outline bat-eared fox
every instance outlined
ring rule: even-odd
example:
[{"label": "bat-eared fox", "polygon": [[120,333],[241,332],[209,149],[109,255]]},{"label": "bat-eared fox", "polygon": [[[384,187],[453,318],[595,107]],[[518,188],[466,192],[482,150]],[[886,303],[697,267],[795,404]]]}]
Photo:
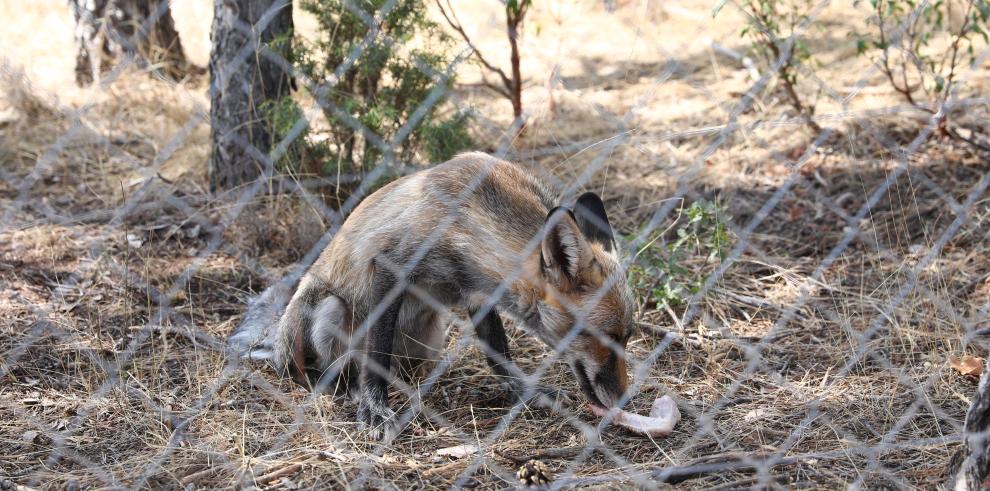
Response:
[{"label": "bat-eared fox", "polygon": [[[562,205],[546,184],[517,165],[480,153],[470,153],[396,180],[375,192],[358,205],[296,286],[289,280],[275,285],[254,301],[230,342],[250,348],[252,357],[269,359],[276,368],[312,389],[357,397],[358,419],[372,438],[392,437],[399,429],[388,401],[390,370],[416,366],[418,361],[438,359],[445,344],[445,321],[435,308],[439,305],[466,310],[491,368],[516,398],[527,392],[512,361],[500,313],[513,318],[518,326],[562,353],[583,393],[594,406],[613,407],[627,390],[627,373],[624,351],[633,324],[634,304],[602,200],[593,193],[584,193],[572,206]],[[554,393],[542,387],[536,391],[544,402]],[[292,298],[279,318],[290,292]]]}]

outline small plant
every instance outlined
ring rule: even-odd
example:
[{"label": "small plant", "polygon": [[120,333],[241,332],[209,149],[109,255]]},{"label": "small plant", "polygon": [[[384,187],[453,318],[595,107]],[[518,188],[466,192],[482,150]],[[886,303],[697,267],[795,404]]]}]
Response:
[{"label": "small plant", "polygon": [[[789,104],[813,131],[821,133],[821,127],[812,119],[815,109],[815,104],[804,101],[797,88],[802,67],[806,70],[814,63],[810,51],[804,41],[796,34],[799,28],[805,28],[812,22],[808,14],[812,9],[815,0],[743,0],[737,4],[749,20],[740,32],[740,36],[749,39],[751,43],[750,51],[762,66],[762,70],[775,70],[777,77]],[[728,0],[721,0],[713,12],[713,16],[717,14]]]},{"label": "small plant", "polygon": [[[330,128],[309,128],[311,152],[322,160],[322,174],[366,171],[378,163],[389,150],[399,162],[442,161],[473,145],[467,133],[468,115],[459,112],[444,118],[437,109],[438,105],[427,102],[437,84],[451,87],[454,78],[441,76],[453,59],[449,56],[450,38],[428,17],[423,0],[397,0],[383,16],[383,8],[392,2],[384,0],[303,0],[301,7],[316,17],[319,32],[315,40],[299,39],[295,44],[295,63],[299,71],[316,85],[308,88],[321,107]],[[393,141],[410,121],[417,118],[407,136]],[[372,39],[368,39],[372,29],[378,30]],[[425,107],[425,115],[416,113]]]},{"label": "small plant", "polygon": [[689,297],[699,292],[703,285],[705,276],[702,271],[687,269],[685,261],[702,259],[704,265],[720,264],[733,240],[724,222],[725,213],[717,204],[706,201],[698,201],[691,204],[683,213],[687,220],[675,229],[673,241],[666,242],[662,234],[658,233],[638,252],[639,262],[630,269],[631,284],[637,291],[646,292],[649,301],[659,307],[680,305]]},{"label": "small plant", "polygon": [[505,0],[506,32],[510,48],[510,66],[511,76],[506,74],[502,69],[486,59],[469,37],[459,20],[450,1],[446,0],[446,9],[441,0],[435,0],[438,8],[449,26],[461,36],[468,45],[474,57],[482,68],[498,77],[500,83],[494,83],[483,78],[482,85],[505,97],[512,104],[514,121],[521,125],[523,113],[522,98],[522,76],[520,68],[520,53],[518,45],[518,40],[526,14],[532,4],[532,0]]},{"label": "small plant", "polygon": [[[974,65],[977,52],[990,43],[987,32],[990,18],[990,0],[935,0],[930,2],[914,0],[868,0],[874,17],[868,21],[869,31],[858,35],[857,53],[874,58],[893,89],[909,103],[934,114],[955,88],[962,64]],[[945,129],[945,117],[940,128]]]}]

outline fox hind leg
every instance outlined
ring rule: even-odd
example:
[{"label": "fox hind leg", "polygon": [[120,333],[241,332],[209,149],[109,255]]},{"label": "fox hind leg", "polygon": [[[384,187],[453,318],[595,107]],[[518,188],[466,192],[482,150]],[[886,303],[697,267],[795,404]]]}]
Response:
[{"label": "fox hind leg", "polygon": [[346,394],[354,395],[358,386],[356,379],[357,371],[354,353],[360,349],[360,342],[350,340],[351,331],[350,312],[345,302],[337,295],[330,295],[320,301],[313,313],[313,318],[309,335],[311,348],[315,359],[315,363],[312,377],[316,382],[316,391],[331,393],[338,396]]},{"label": "fox hind leg", "polygon": [[351,384],[357,373],[346,349],[351,328],[350,310],[344,300],[325,287],[323,283],[311,277],[304,277],[278,322],[278,326],[273,348],[273,363],[280,372],[290,375],[298,383],[311,390],[319,392],[331,392],[337,395],[356,388],[358,384]]}]

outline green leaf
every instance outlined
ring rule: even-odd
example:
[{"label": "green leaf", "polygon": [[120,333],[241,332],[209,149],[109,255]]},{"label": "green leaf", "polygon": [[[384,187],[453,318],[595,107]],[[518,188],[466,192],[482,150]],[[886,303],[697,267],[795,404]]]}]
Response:
[{"label": "green leaf", "polygon": [[714,18],[726,4],[728,0],[719,0],[717,4],[715,6],[712,11],[712,17]]},{"label": "green leaf", "polygon": [[868,42],[864,39],[860,38],[856,40],[857,55],[861,55],[865,53],[868,49]]},{"label": "green leaf", "polygon": [[988,38],[987,32],[980,27],[978,23],[974,23],[970,26],[974,33],[975,32],[981,35],[981,36],[984,40],[984,42],[989,43],[990,43],[990,38]]}]

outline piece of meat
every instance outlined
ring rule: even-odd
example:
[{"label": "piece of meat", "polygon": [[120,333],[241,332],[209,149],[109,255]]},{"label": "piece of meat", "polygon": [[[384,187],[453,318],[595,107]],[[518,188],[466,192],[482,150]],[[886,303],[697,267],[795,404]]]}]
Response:
[{"label": "piece of meat", "polygon": [[589,405],[591,412],[599,417],[604,417],[611,412],[615,412],[612,421],[613,423],[636,433],[652,436],[665,436],[669,434],[681,417],[676,404],[669,396],[664,395],[653,402],[649,416],[644,416],[613,408],[609,410],[593,404]]}]

